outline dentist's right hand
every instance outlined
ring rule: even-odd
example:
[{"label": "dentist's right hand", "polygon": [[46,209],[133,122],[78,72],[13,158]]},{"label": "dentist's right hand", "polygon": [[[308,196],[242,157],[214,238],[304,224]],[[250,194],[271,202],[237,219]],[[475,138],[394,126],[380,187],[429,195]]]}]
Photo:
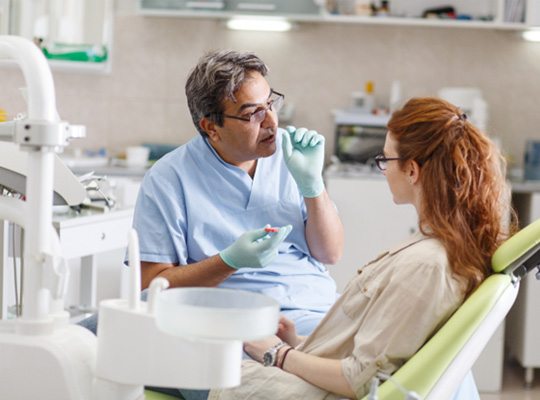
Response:
[{"label": "dentist's right hand", "polygon": [[282,135],[282,148],[286,165],[297,184],[300,191],[304,197],[309,198],[318,197],[324,190],[324,184],[322,176],[322,172],[324,163],[324,154],[325,138],[315,131],[304,128],[296,128],[292,126],[287,126],[286,130]]},{"label": "dentist's right hand", "polygon": [[236,269],[245,268],[261,268],[269,264],[277,255],[279,246],[292,230],[292,225],[287,225],[279,228],[274,234],[270,234],[263,228],[246,232],[242,235],[231,245],[219,253],[220,256],[225,263],[231,267]]}]

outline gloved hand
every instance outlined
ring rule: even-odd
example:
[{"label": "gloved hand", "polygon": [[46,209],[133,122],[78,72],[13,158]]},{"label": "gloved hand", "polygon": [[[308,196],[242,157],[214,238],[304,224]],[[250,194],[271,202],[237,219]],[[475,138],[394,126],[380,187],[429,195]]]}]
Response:
[{"label": "gloved hand", "polygon": [[278,247],[292,230],[292,225],[281,226],[276,233],[269,233],[263,228],[246,232],[242,235],[231,245],[219,253],[224,262],[231,267],[236,269],[243,268],[262,268],[271,262],[278,255]]},{"label": "gloved hand", "polygon": [[322,172],[324,161],[324,150],[325,138],[315,131],[304,128],[297,128],[288,126],[282,136],[282,147],[286,164],[289,170],[296,182],[303,196],[308,198],[317,197],[324,191],[324,185],[322,176]]}]

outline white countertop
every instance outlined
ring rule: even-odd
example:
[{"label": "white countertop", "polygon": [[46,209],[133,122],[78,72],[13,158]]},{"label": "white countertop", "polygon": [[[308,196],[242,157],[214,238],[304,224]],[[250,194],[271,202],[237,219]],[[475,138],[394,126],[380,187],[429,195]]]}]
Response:
[{"label": "white countertop", "polygon": [[512,192],[515,193],[525,193],[540,192],[540,180],[534,180],[536,181],[529,180],[531,181],[511,181]]},{"label": "white countertop", "polygon": [[[384,175],[375,167],[369,165],[357,163],[340,163],[336,164],[332,164],[325,169],[324,174],[325,178],[339,178],[366,179],[384,179]],[[531,181],[533,180],[526,181],[523,180],[519,181],[510,181],[511,187],[513,193],[529,193],[540,192],[540,180]]]},{"label": "white countertop", "polygon": [[325,178],[345,178],[368,179],[384,179],[384,175],[375,167],[367,164],[353,163],[341,163],[337,164],[332,164],[325,169],[324,174]]},{"label": "white countertop", "polygon": [[114,176],[120,176],[141,177],[141,179],[149,168],[143,167],[130,167],[105,165],[103,166],[89,167],[85,166],[85,167],[74,166],[70,167],[71,171],[76,175],[82,175],[92,171],[97,175]]}]

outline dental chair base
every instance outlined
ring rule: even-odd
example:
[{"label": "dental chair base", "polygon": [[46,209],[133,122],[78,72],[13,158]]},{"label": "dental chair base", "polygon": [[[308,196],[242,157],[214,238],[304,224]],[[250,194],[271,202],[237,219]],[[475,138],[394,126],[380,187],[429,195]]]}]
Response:
[{"label": "dental chair base", "polygon": [[38,399],[43,400],[74,399],[89,400],[93,382],[95,359],[96,337],[82,327],[70,325],[62,327],[55,327],[53,322],[45,323],[40,327],[41,333],[35,335],[29,334],[20,334],[19,329],[21,327],[19,321],[0,321],[0,376],[0,398],[14,400]]}]

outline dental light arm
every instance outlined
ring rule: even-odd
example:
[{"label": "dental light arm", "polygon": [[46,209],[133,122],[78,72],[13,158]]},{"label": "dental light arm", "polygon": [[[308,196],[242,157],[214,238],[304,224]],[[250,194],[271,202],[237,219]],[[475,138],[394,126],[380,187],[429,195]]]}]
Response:
[{"label": "dental light arm", "polygon": [[[25,272],[23,282],[25,290],[23,296],[23,310],[22,319],[27,323],[20,326],[22,333],[33,334],[48,319],[49,307],[46,298],[53,288],[47,287],[46,271],[50,270],[45,263],[51,248],[52,200],[55,159],[54,151],[66,145],[70,137],[80,135],[80,129],[76,129],[73,135],[71,127],[66,122],[60,121],[56,108],[55,94],[52,75],[47,62],[40,50],[30,41],[21,37],[7,36],[0,36],[0,59],[14,59],[22,70],[27,85],[28,103],[26,118],[0,124],[0,139],[15,142],[26,155],[26,169],[22,175],[26,175],[25,204],[19,207],[25,208],[23,225],[26,233],[24,239]],[[0,208],[4,205],[0,198]]]}]

